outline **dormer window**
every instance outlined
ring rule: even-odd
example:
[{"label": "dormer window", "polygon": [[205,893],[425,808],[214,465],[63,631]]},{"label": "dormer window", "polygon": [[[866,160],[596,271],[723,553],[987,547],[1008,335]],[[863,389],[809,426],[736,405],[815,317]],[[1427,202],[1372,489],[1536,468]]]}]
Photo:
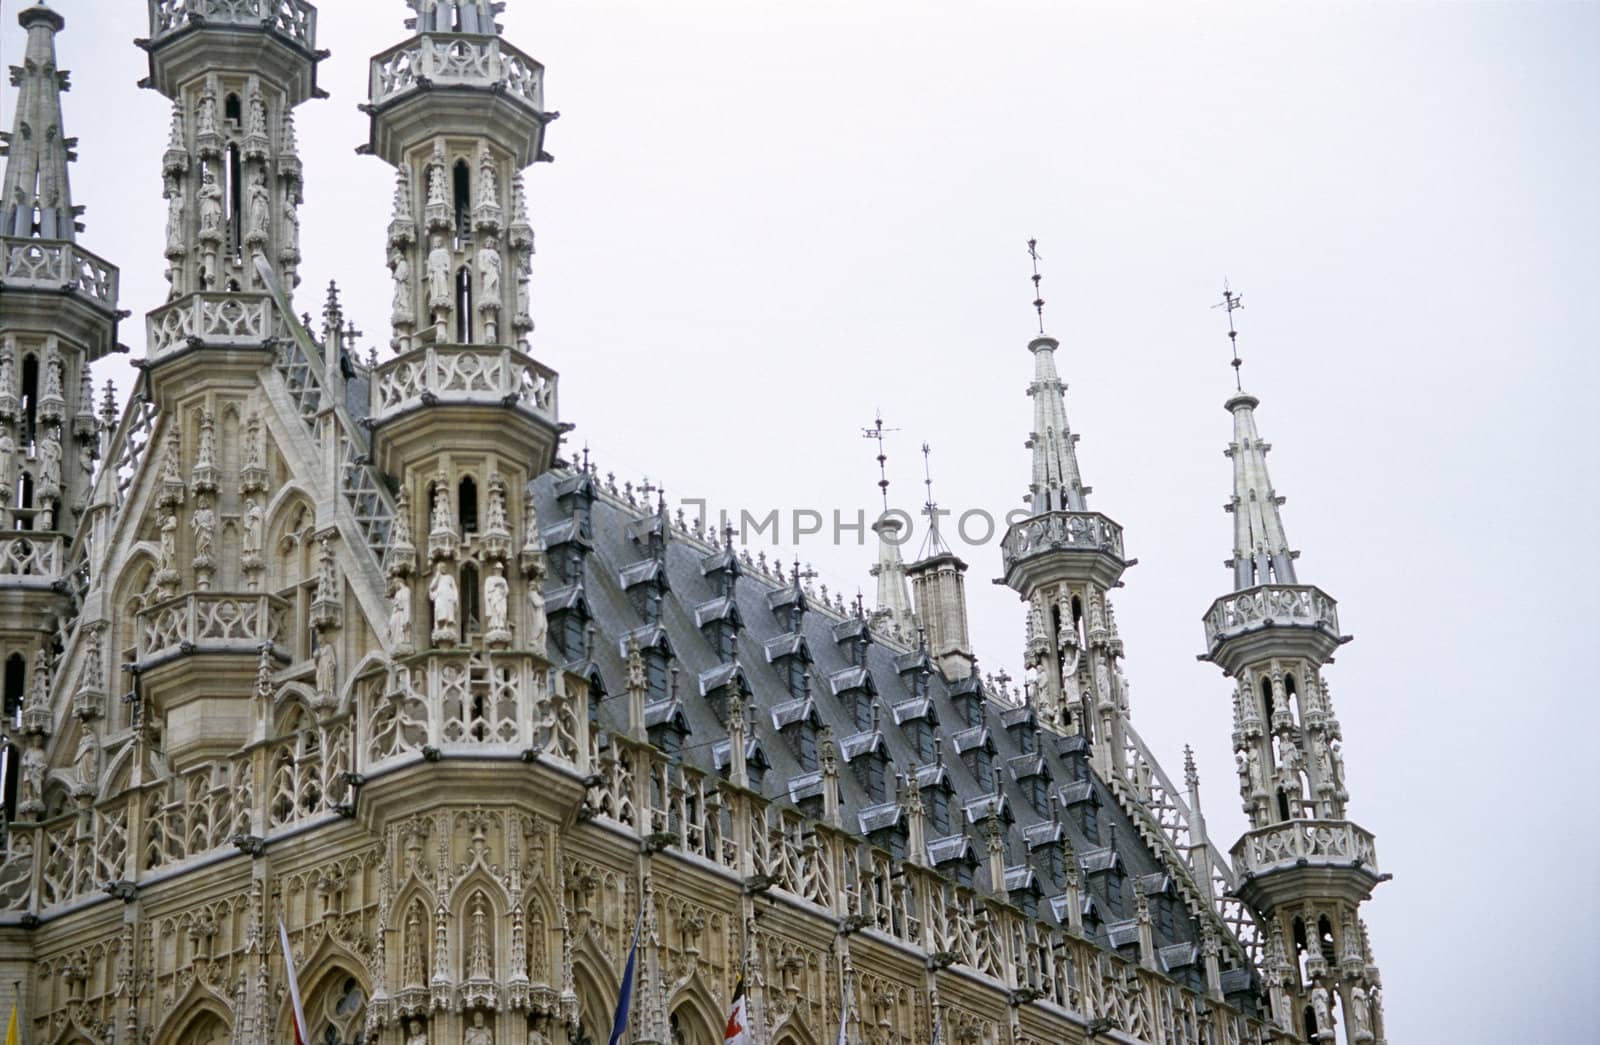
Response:
[{"label": "dormer window", "polygon": [[677,701],[654,701],[646,706],[646,725],[651,744],[659,749],[670,758],[676,758],[683,750],[685,738],[689,732],[687,721]]},{"label": "dormer window", "polygon": [[811,700],[801,699],[779,704],[772,709],[772,718],[774,727],[789,745],[802,769],[810,773],[818,768],[818,736],[822,722]]},{"label": "dormer window", "polygon": [[782,633],[764,643],[765,656],[785,681],[791,697],[797,700],[807,696],[807,678],[812,660],[809,649],[803,637],[796,632]]},{"label": "dormer window", "polygon": [[939,834],[947,834],[952,830],[951,821],[951,794],[948,783],[942,783],[928,789],[925,795],[925,805],[930,825],[933,831]]},{"label": "dormer window", "polygon": [[1104,877],[1106,906],[1112,918],[1121,919],[1124,915],[1124,903],[1123,898],[1124,878],[1120,866],[1113,866]]}]

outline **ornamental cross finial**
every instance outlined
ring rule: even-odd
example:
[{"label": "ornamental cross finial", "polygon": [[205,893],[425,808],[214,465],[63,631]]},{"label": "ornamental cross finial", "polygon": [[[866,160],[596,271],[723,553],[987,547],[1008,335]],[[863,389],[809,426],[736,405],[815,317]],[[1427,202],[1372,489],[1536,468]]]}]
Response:
[{"label": "ornamental cross finial", "polygon": [[1037,239],[1028,239],[1027,246],[1033,269],[1031,280],[1034,286],[1035,299],[1033,302],[1038,318],[1039,331],[1040,335],[1044,335],[1044,328],[1042,315],[1045,302],[1040,291],[1041,276],[1038,264],[1042,257],[1036,252]]},{"label": "ornamental cross finial", "polygon": [[886,456],[884,448],[884,438],[886,434],[899,431],[898,429],[884,427],[881,411],[876,414],[874,426],[862,428],[862,437],[876,440],[878,448],[877,461],[880,468],[880,479],[878,483],[882,497],[885,515],[889,508],[887,498],[887,492],[889,485],[886,474]]},{"label": "ornamental cross finial", "polygon": [[1236,390],[1242,390],[1240,371],[1242,364],[1237,348],[1237,332],[1232,314],[1237,310],[1242,309],[1242,294],[1233,294],[1225,278],[1223,301],[1211,307],[1226,308],[1228,323],[1228,334],[1233,357],[1230,363],[1235,372]]}]

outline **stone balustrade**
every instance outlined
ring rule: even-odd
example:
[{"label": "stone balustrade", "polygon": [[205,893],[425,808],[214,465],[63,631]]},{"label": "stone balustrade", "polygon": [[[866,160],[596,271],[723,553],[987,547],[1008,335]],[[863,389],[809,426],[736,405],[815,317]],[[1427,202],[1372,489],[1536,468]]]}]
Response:
[{"label": "stone balustrade", "polygon": [[1124,557],[1122,527],[1101,513],[1062,511],[1054,511],[1025,519],[1010,526],[1002,542],[1002,559],[1004,571],[1009,571],[1014,564],[1042,554],[1061,551],[1101,551],[1120,559]]},{"label": "stone balustrade", "polygon": [[315,46],[316,8],[304,0],[149,0],[151,39],[157,40],[190,27],[208,24],[265,28],[309,50]]},{"label": "stone balustrade", "polygon": [[137,657],[141,664],[183,653],[247,653],[254,656],[263,643],[277,644],[283,642],[290,606],[284,599],[264,594],[193,593],[166,600],[140,612],[137,617]]},{"label": "stone balustrade", "polygon": [[427,402],[466,404],[514,403],[553,422],[558,418],[557,374],[521,352],[507,347],[459,345],[442,345],[413,350],[382,364],[373,376],[371,416],[378,422],[416,408]]},{"label": "stone balustrade", "polygon": [[1339,634],[1336,601],[1314,586],[1263,585],[1230,594],[1216,600],[1203,618],[1208,649],[1215,649],[1218,643],[1263,626],[1321,628],[1336,638]]},{"label": "stone balustrade", "polygon": [[1358,865],[1377,875],[1374,835],[1349,821],[1334,820],[1296,819],[1247,832],[1233,848],[1231,855],[1234,869],[1242,877],[1257,875],[1276,869],[1304,864],[1311,866],[1345,866]]},{"label": "stone balustrade", "polygon": [[64,539],[59,536],[29,536],[14,533],[0,537],[0,578],[5,578],[9,586],[48,588],[60,576],[64,559]]},{"label": "stone balustrade", "polygon": [[185,296],[150,313],[147,318],[147,358],[152,361],[185,348],[198,345],[227,348],[260,348],[268,339],[285,335],[285,329],[269,295],[250,293],[201,293]]},{"label": "stone balustrade", "polygon": [[419,35],[381,54],[371,61],[370,103],[376,107],[432,85],[500,88],[511,98],[542,112],[542,65],[494,35]]},{"label": "stone balustrade", "polygon": [[8,288],[25,288],[52,291],[76,291],[95,304],[109,310],[114,310],[118,299],[119,273],[116,267],[72,242],[26,238],[0,238],[0,284]]}]

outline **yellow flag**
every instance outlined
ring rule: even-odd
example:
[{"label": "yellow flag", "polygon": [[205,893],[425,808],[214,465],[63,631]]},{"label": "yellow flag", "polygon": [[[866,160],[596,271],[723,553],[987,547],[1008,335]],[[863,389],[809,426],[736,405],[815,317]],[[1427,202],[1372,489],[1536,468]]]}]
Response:
[{"label": "yellow flag", "polygon": [[16,1004],[14,1001],[10,1016],[5,1041],[5,1045],[20,1045],[20,1038],[18,1024],[18,1013]]}]

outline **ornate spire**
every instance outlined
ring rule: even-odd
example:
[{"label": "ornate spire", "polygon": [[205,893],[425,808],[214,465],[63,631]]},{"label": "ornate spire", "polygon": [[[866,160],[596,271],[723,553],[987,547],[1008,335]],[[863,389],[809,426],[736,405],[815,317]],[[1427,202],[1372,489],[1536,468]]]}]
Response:
[{"label": "ornate spire", "polygon": [[77,209],[72,206],[67,165],[74,158],[75,139],[64,137],[59,94],[69,88],[68,73],[57,69],[53,37],[64,27],[64,17],[42,4],[21,10],[17,20],[28,31],[22,65],[10,67],[12,85],[17,88],[14,130],[3,136],[8,156],[0,201],[0,235],[63,240],[74,240]]},{"label": "ornate spire", "polygon": [[[1253,410],[1260,404],[1258,399],[1240,389],[1223,404],[1234,417],[1234,436],[1225,453],[1233,462],[1234,484],[1233,496],[1224,509],[1234,515],[1234,556],[1225,564],[1234,570],[1236,591],[1262,584],[1296,584],[1293,561],[1299,554],[1289,549],[1279,510],[1285,499],[1276,494],[1267,471],[1266,454],[1271,446],[1259,437]],[[1240,298],[1226,290],[1224,303],[1229,309],[1229,336],[1234,349],[1233,363],[1237,379],[1238,356],[1232,314]]]},{"label": "ornate spire", "polygon": [[1034,515],[1058,510],[1087,511],[1085,496],[1092,491],[1083,485],[1075,451],[1076,436],[1070,432],[1064,400],[1065,385],[1058,375],[1053,355],[1060,342],[1043,333],[1042,313],[1043,301],[1038,289],[1036,240],[1029,240],[1029,249],[1034,265],[1035,307],[1040,317],[1040,333],[1028,345],[1035,358],[1035,376],[1027,391],[1034,401],[1034,426],[1026,445],[1033,451],[1033,469],[1029,500]]}]

